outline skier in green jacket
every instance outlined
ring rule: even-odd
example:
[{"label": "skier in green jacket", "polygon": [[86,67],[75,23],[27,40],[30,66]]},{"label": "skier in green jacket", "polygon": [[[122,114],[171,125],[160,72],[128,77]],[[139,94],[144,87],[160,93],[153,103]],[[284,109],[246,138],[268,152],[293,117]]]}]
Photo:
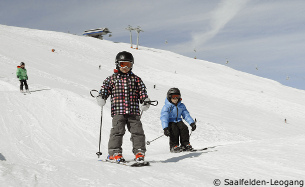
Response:
[{"label": "skier in green jacket", "polygon": [[26,92],[29,92],[27,81],[28,80],[27,71],[25,68],[25,64],[26,63],[22,62],[21,61],[20,66],[18,66],[16,74],[17,74],[17,78],[19,78],[20,84],[20,92],[23,93],[23,85],[25,85]]}]

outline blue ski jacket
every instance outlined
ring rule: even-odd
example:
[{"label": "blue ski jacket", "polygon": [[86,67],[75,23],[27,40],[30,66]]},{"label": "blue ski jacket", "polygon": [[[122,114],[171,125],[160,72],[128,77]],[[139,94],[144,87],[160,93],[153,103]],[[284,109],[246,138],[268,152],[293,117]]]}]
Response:
[{"label": "blue ski jacket", "polygon": [[179,101],[177,105],[177,106],[172,103],[169,102],[167,98],[165,100],[165,104],[162,109],[161,112],[161,116],[160,118],[162,125],[163,130],[164,128],[168,127],[168,126],[170,122],[174,122],[176,123],[182,121],[181,115],[185,121],[190,124],[194,123],[194,121],[192,117],[190,115],[184,104]]}]

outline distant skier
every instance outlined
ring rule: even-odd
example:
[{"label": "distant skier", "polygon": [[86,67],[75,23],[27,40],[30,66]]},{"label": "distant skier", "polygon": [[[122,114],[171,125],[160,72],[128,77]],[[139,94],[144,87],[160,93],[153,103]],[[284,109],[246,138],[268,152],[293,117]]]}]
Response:
[{"label": "distant skier", "polygon": [[[142,82],[141,78],[136,75],[131,71],[134,63],[133,55],[125,51],[118,53],[115,60],[116,68],[115,73],[104,80],[103,85],[100,91],[100,95],[96,98],[98,103],[102,108],[104,106],[108,97],[111,96],[111,105],[112,127],[108,144],[108,151],[109,155],[106,159],[119,162],[126,162],[122,154],[122,149],[123,137],[125,133],[125,125],[127,125],[128,130],[131,134],[131,140],[133,144],[133,148],[132,150],[135,156],[135,160],[138,162],[144,162],[144,158],[146,150],[145,140],[145,136],[141,121],[140,120],[140,110],[145,111],[149,109],[150,104],[144,105],[144,101],[151,101],[148,97],[145,84]],[[139,108],[139,102],[141,103]]]},{"label": "distant skier", "polygon": [[[189,131],[187,127],[182,120],[181,115],[187,123],[189,123],[193,132],[196,128],[196,125],[194,120],[193,120],[185,106],[181,101],[181,94],[179,88],[170,88],[167,93],[167,97],[165,100],[165,104],[162,109],[160,118],[164,132],[164,135],[169,136],[170,153],[171,152],[191,151],[193,149],[189,141]],[[181,147],[179,147],[179,136],[180,138]]]},{"label": "distant skier", "polygon": [[25,86],[26,92],[29,92],[27,81],[28,79],[27,70],[25,68],[25,64],[26,63],[22,62],[21,61],[20,66],[17,66],[17,70],[16,74],[18,79],[19,77],[20,85],[20,92],[23,93],[23,85]]}]

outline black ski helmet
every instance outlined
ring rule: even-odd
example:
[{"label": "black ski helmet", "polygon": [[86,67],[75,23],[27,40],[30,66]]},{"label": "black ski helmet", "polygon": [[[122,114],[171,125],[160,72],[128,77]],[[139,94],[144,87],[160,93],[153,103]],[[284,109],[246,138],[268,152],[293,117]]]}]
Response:
[{"label": "black ski helmet", "polygon": [[134,59],[132,54],[126,51],[121,51],[123,52],[119,52],[116,56],[115,62],[116,66],[117,70],[118,69],[119,61],[128,61],[132,63],[133,66],[134,62]]},{"label": "black ski helmet", "polygon": [[25,65],[25,64],[26,63],[22,62],[21,61],[20,66]]},{"label": "black ski helmet", "polygon": [[174,95],[180,95],[181,96],[180,90],[177,88],[170,88],[167,93],[167,98],[170,103],[171,101],[171,96]]}]

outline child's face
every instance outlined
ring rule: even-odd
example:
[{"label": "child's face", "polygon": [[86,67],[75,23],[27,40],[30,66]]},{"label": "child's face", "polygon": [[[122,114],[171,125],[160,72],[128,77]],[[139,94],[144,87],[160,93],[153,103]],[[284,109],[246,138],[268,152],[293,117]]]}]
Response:
[{"label": "child's face", "polygon": [[171,96],[171,102],[175,104],[177,104],[181,96],[178,94],[174,94],[172,95]]},{"label": "child's face", "polygon": [[128,73],[130,70],[132,66],[132,63],[128,61],[123,61],[119,62],[119,65],[120,71],[124,73]]},{"label": "child's face", "polygon": [[171,98],[172,103],[177,104],[179,99],[177,97],[175,98]]},{"label": "child's face", "polygon": [[127,73],[131,70],[128,68],[120,68],[120,71],[124,73]]}]

